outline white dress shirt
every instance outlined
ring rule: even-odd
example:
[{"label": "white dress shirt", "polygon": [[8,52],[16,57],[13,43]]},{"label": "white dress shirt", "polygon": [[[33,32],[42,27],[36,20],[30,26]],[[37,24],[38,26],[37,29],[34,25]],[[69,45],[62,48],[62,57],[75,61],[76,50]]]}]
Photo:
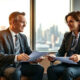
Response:
[{"label": "white dress shirt", "polygon": [[[15,48],[15,35],[19,35],[14,32],[9,28],[10,31],[12,36],[14,46]],[[14,61],[17,62],[17,55],[15,55],[15,57]]]}]

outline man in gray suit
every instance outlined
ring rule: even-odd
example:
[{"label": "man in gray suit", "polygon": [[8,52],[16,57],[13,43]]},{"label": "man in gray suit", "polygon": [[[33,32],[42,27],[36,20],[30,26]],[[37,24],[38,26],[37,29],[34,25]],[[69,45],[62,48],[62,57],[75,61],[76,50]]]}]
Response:
[{"label": "man in gray suit", "polygon": [[[48,68],[47,72],[48,76],[48,80],[58,80],[61,75],[62,77],[62,79],[60,80],[73,80],[73,79],[78,77],[79,75],[80,77],[80,15],[79,17],[80,13],[80,12],[72,12],[68,14],[68,16],[67,14],[65,18],[70,30],[70,32],[65,33],[63,41],[61,46],[57,54],[56,55],[56,56],[63,57],[64,57],[67,52],[67,55],[65,56],[71,57],[69,59],[74,61],[75,62],[79,63],[77,65],[64,63],[61,63],[57,65],[53,65]],[[50,57],[47,58],[51,61],[52,61],[54,60]]]},{"label": "man in gray suit", "polygon": [[[20,33],[21,32],[23,32],[24,28],[26,25],[25,13],[23,11],[22,13],[18,12],[15,12],[11,13],[9,17],[9,21],[10,27],[8,29],[1,31],[0,32],[0,62],[1,60],[0,64],[1,74],[6,77],[7,80],[20,80],[21,75],[29,77],[33,78],[31,79],[34,80],[42,80],[43,72],[44,70],[42,66],[41,68],[41,66],[37,64],[33,65],[27,62],[21,62],[22,61],[27,61],[29,58],[29,56],[27,55],[31,54],[32,51],[31,50],[28,45],[26,36],[25,35]],[[43,59],[38,59],[34,62],[38,63],[37,62],[42,60]],[[20,61],[21,63],[19,63]]]}]

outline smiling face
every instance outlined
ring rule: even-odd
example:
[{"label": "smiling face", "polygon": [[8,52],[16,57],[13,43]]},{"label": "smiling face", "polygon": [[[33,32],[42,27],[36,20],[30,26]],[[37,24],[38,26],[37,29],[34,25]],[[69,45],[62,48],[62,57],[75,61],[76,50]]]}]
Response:
[{"label": "smiling face", "polygon": [[67,19],[67,23],[71,32],[72,31],[75,32],[73,31],[78,31],[79,23],[79,22],[75,20],[72,16],[68,16]]},{"label": "smiling face", "polygon": [[24,28],[26,25],[26,20],[24,15],[18,14],[20,15],[18,15],[15,17],[11,18],[10,23],[10,29],[14,32],[16,33],[23,32]]},{"label": "smiling face", "polygon": [[14,31],[18,32],[16,33],[23,32],[24,28],[26,25],[26,20],[24,16],[22,15],[18,15],[16,21],[14,19],[13,26]]}]

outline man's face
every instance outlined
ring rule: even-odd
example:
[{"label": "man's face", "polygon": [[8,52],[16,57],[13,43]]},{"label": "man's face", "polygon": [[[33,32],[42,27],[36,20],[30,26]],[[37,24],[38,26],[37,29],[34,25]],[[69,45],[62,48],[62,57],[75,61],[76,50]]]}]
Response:
[{"label": "man's face", "polygon": [[26,20],[24,16],[23,15],[19,15],[18,14],[17,19],[14,23],[14,27],[13,25],[15,31],[18,33],[21,32],[23,32],[24,28],[26,25]]},{"label": "man's face", "polygon": [[78,28],[79,22],[75,20],[72,16],[68,16],[67,19],[67,23],[69,27],[70,31],[78,31]]}]

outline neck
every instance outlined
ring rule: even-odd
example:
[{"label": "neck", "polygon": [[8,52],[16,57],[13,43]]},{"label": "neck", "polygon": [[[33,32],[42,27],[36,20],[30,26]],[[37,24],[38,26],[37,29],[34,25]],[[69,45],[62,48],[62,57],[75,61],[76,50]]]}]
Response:
[{"label": "neck", "polygon": [[8,27],[11,29],[9,30],[12,30],[15,34],[19,34],[18,33],[13,27],[13,26]]},{"label": "neck", "polygon": [[78,31],[74,31],[75,36],[77,37],[79,32]]}]

